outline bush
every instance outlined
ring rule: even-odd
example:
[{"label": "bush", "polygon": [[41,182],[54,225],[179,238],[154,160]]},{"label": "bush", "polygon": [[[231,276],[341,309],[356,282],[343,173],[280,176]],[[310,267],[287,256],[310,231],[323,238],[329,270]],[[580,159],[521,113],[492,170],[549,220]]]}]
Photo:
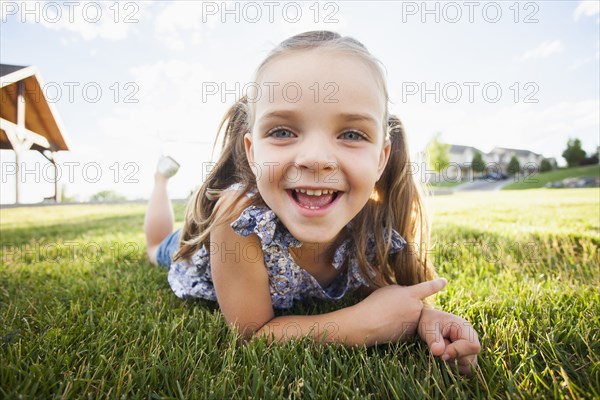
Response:
[{"label": "bush", "polygon": [[540,172],[545,172],[550,171],[554,168],[548,159],[543,159],[540,166]]},{"label": "bush", "polygon": [[590,157],[583,158],[580,162],[579,166],[592,165],[598,164],[599,158],[598,159],[598,154],[597,154]]},{"label": "bush", "polygon": [[105,190],[97,193],[91,196],[90,199],[91,202],[103,202],[120,201],[127,200],[125,196],[117,193],[117,192],[110,190]]}]

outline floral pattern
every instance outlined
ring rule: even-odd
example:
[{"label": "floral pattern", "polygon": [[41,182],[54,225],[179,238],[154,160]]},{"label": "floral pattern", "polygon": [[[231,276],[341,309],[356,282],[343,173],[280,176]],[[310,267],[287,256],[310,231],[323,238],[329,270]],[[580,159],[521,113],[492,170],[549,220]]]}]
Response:
[{"label": "floral pattern", "polygon": [[[293,237],[271,209],[265,206],[250,206],[243,211],[238,219],[230,225],[241,236],[255,234],[259,237],[269,278],[271,299],[274,308],[283,309],[292,307],[295,301],[301,301],[310,297],[327,300],[339,300],[346,294],[367,283],[360,269],[352,240],[348,238],[337,248],[333,258],[332,265],[339,270],[347,260],[348,268],[340,273],[331,284],[323,288],[315,278],[294,261],[289,251],[289,247],[299,247],[303,244]],[[191,264],[185,261],[172,263],[168,275],[169,284],[177,296],[181,298],[195,297],[216,301],[216,295],[211,277],[210,254],[204,246],[191,258]],[[390,254],[397,252],[406,246],[406,241],[393,229]],[[375,254],[367,254],[367,259],[372,260]],[[373,245],[367,247],[373,250]]]}]

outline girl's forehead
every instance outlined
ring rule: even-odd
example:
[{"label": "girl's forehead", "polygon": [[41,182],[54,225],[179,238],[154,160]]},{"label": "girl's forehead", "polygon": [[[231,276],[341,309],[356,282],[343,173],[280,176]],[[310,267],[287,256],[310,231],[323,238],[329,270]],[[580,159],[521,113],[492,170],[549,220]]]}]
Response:
[{"label": "girl's forehead", "polygon": [[260,119],[260,111],[271,109],[276,106],[304,107],[317,104],[324,107],[342,106],[366,110],[374,114],[383,114],[385,110],[385,97],[381,82],[373,68],[360,56],[339,50],[325,49],[311,49],[291,52],[278,56],[266,64],[257,78],[256,86],[260,96],[256,96],[256,117]]},{"label": "girl's forehead", "polygon": [[274,79],[280,78],[289,80],[307,78],[335,81],[343,80],[353,75],[357,78],[376,81],[375,73],[361,56],[341,50],[322,48],[314,48],[316,49],[290,51],[280,55],[269,61],[263,68],[261,76],[261,80]]}]

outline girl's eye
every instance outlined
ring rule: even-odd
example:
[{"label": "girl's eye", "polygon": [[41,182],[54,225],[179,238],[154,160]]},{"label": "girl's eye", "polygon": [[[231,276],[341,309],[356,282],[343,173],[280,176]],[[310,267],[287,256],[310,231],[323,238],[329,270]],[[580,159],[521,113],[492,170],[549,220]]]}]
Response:
[{"label": "girl's eye", "polygon": [[286,129],[278,128],[269,133],[269,137],[270,136],[280,139],[294,138],[294,134],[290,131]]},{"label": "girl's eye", "polygon": [[341,136],[342,138],[347,139],[353,141],[365,140],[364,135],[363,135],[356,131],[346,131],[348,132],[344,132]]}]

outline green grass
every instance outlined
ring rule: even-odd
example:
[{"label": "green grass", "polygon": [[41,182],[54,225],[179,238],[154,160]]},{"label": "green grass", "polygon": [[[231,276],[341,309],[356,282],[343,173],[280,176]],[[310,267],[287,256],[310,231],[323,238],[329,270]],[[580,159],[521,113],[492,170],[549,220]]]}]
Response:
[{"label": "green grass", "polygon": [[543,188],[546,183],[555,181],[559,181],[567,178],[588,177],[595,177],[600,176],[600,165],[590,165],[581,167],[567,168],[541,173],[535,173],[525,177],[518,178],[518,181],[510,183],[502,188],[504,190],[517,190],[526,189]]},{"label": "green grass", "polygon": [[[144,205],[39,207],[0,210],[2,253],[0,276],[0,398],[216,398],[600,398],[600,297],[599,292],[600,201],[598,189],[567,189],[551,193],[544,189],[526,192],[463,193],[432,198],[431,207],[435,213],[432,258],[449,285],[436,299],[441,308],[469,319],[479,333],[482,347],[477,374],[469,378],[459,376],[428,354],[426,346],[418,340],[369,348],[320,347],[304,340],[274,345],[259,341],[243,346],[236,343],[214,302],[178,299],[169,289],[165,271],[145,261],[142,229]],[[342,302],[301,304],[285,313],[323,313],[359,300],[350,296]],[[183,205],[176,206],[176,217],[181,222]]]},{"label": "green grass", "polygon": [[430,186],[435,189],[436,188],[450,188],[458,186],[464,183],[465,182],[459,181],[443,181],[439,182],[431,183]]}]

